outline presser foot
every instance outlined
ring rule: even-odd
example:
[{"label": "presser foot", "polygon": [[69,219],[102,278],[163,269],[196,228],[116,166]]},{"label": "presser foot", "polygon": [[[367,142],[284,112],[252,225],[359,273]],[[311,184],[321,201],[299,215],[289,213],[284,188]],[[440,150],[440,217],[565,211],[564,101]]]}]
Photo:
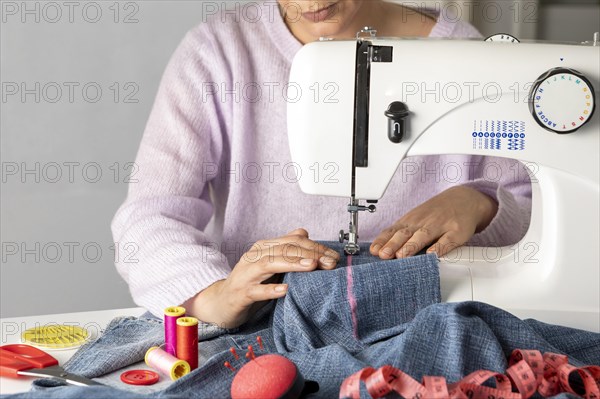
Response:
[{"label": "presser foot", "polygon": [[342,243],[347,242],[344,247],[344,252],[348,255],[356,255],[359,253],[360,249],[358,242],[358,213],[361,211],[367,211],[372,214],[376,209],[375,205],[364,206],[360,205],[358,200],[351,198],[351,202],[348,206],[348,211],[351,216],[348,233],[345,233],[344,230],[340,230],[339,237],[339,242]]},{"label": "presser foot", "polygon": [[[353,242],[351,241],[347,243],[346,243],[344,247],[344,251],[346,255],[356,255],[360,252],[360,248],[357,242]],[[345,233],[343,229],[339,231],[339,243],[343,243],[347,240],[349,240],[350,233]]]}]

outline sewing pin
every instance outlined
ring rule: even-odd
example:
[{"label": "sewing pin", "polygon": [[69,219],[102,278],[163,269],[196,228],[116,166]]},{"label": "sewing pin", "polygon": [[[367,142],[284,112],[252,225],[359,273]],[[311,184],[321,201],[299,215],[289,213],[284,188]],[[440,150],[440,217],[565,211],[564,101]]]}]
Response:
[{"label": "sewing pin", "polygon": [[249,345],[248,348],[248,352],[246,354],[246,358],[253,360],[255,359],[255,356],[252,345]]},{"label": "sewing pin", "polygon": [[237,370],[229,363],[231,362],[225,361],[224,364],[225,367],[233,371],[234,372]]},{"label": "sewing pin", "polygon": [[239,356],[236,351],[234,347],[232,347],[231,346],[230,351],[234,357],[235,360],[238,360],[239,358]]}]

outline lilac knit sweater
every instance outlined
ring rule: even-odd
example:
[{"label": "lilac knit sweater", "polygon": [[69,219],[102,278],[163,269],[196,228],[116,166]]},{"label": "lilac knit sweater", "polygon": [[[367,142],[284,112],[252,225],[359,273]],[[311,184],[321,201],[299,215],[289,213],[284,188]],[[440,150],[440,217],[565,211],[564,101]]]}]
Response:
[{"label": "lilac knit sweater", "polygon": [[[271,1],[265,4],[259,21],[214,18],[189,32],[175,52],[165,72],[136,157],[138,182],[130,184],[127,199],[117,212],[112,224],[114,239],[127,254],[135,244],[136,252],[129,258],[121,257],[116,268],[128,284],[135,302],[159,316],[167,306],[180,304],[216,281],[226,278],[239,257],[257,240],[277,237],[303,226],[314,240],[334,240],[339,229],[347,226],[349,216],[346,210],[347,199],[312,196],[302,193],[294,180],[286,131],[286,103],[283,90],[294,55],[302,46],[290,32]],[[374,214],[360,215],[361,241],[368,241],[408,211],[453,185],[467,184],[498,200],[498,215],[485,230],[473,237],[473,244],[491,243],[502,245],[518,242],[528,228],[531,194],[529,181],[516,172],[514,161],[470,156],[429,156],[406,159],[399,169]],[[479,33],[470,25],[439,20],[430,37],[479,37]],[[503,173],[499,181],[496,173],[499,165]],[[461,167],[457,178],[456,165]]]}]

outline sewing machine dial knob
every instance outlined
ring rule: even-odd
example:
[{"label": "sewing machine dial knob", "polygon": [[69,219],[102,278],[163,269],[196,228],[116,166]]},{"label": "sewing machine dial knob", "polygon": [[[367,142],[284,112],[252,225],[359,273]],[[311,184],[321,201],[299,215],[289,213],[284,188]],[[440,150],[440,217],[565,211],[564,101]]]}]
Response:
[{"label": "sewing machine dial knob", "polygon": [[511,43],[520,43],[520,41],[515,37],[509,34],[501,33],[497,34],[495,34],[490,36],[485,39],[486,42],[492,42]]},{"label": "sewing machine dial knob", "polygon": [[587,78],[577,71],[567,68],[558,67],[548,71],[539,77],[532,87],[529,97],[529,107],[532,114],[537,123],[544,128],[553,132],[561,134],[573,133],[583,126],[592,118],[595,108],[595,95],[593,86]]}]

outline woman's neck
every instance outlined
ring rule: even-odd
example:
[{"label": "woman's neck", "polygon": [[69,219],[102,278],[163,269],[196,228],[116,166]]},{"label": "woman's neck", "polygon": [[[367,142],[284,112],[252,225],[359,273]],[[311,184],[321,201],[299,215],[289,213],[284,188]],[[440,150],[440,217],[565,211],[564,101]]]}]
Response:
[{"label": "woman's neck", "polygon": [[364,27],[369,26],[375,28],[379,37],[427,37],[437,22],[432,16],[423,13],[416,9],[406,7],[402,5],[384,1],[377,1],[377,7],[373,6],[373,12],[365,17],[366,24],[359,24],[352,28],[357,28],[351,36],[354,37],[358,31]]},{"label": "woman's neck", "polygon": [[[398,4],[391,3],[381,0],[374,1],[365,1],[357,13],[356,18],[341,30],[335,34],[327,36],[336,39],[353,39],[360,30],[367,26],[375,28],[378,36],[385,37],[425,37],[429,35],[436,23],[434,18],[415,9],[408,8]],[[320,39],[302,29],[295,26],[286,19],[282,8],[279,8],[286,24],[292,33],[301,43],[305,44]]]}]

